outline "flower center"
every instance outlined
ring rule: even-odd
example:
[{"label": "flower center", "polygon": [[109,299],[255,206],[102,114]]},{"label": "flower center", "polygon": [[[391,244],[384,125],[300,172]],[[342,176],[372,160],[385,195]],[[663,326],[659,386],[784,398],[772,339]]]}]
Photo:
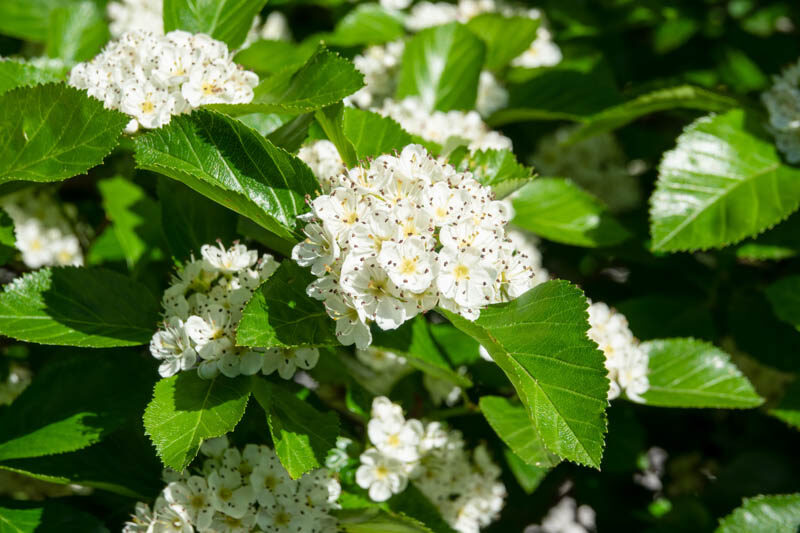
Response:
[{"label": "flower center", "polygon": [[461,281],[469,279],[469,268],[464,265],[458,265],[453,271],[454,276],[457,281]]},{"label": "flower center", "polygon": [[142,113],[148,114],[154,112],[155,108],[155,107],[152,101],[148,98],[148,99],[141,103],[141,109]]},{"label": "flower center", "polygon": [[400,268],[400,272],[403,274],[414,274],[417,269],[417,258],[416,257],[412,258],[403,258]]},{"label": "flower center", "polygon": [[219,498],[224,501],[227,501],[231,499],[233,495],[233,493],[230,489],[226,488],[222,488],[219,492]]},{"label": "flower center", "polygon": [[382,466],[378,466],[375,470],[375,474],[378,479],[383,479],[387,477],[389,473],[389,471],[386,467]]}]

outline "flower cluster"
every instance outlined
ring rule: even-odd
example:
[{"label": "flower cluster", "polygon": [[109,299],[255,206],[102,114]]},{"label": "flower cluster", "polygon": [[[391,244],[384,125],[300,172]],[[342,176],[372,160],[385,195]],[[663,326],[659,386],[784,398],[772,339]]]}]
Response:
[{"label": "flower cluster", "polygon": [[106,9],[110,21],[109,30],[112,37],[117,38],[128,32],[141,30],[160,35],[164,33],[163,27],[162,0],[120,0],[109,2]]},{"label": "flower cluster", "polygon": [[396,88],[399,69],[405,46],[403,40],[398,40],[382,45],[376,45],[368,47],[360,54],[355,56],[353,60],[356,67],[364,76],[365,86],[347,99],[360,108],[371,108],[380,106],[385,99],[391,97],[394,93]]},{"label": "flower cluster", "polygon": [[336,320],[336,334],[343,344],[366,348],[371,342],[369,323],[374,321],[381,329],[395,329],[408,320],[439,305],[474,321],[486,305],[515,298],[531,287],[533,274],[524,255],[517,252],[504,235],[509,216],[506,204],[495,200],[491,188],[482,186],[467,172],[463,174],[431,157],[420,145],[409,145],[397,156],[382,155],[365,166],[358,166],[339,176],[330,192],[311,201],[313,217],[304,229],[307,238],[293,249],[292,258],[303,266],[309,266],[318,279],[308,286],[308,295],[324,301],[329,315]]},{"label": "flower cluster", "polygon": [[22,260],[30,269],[53,265],[62,266],[72,265],[77,266],[83,265],[84,259],[79,240],[74,231],[70,220],[75,215],[73,206],[57,202],[47,190],[29,190],[4,197],[0,204],[14,222],[16,246],[22,254]]},{"label": "flower cluster", "polygon": [[369,440],[373,446],[362,453],[360,459],[361,464],[356,472],[356,482],[363,488],[368,489],[370,498],[382,502],[406,489],[409,479],[438,508],[443,518],[456,530],[463,533],[476,533],[496,519],[504,504],[505,486],[499,481],[500,468],[492,462],[486,449],[479,445],[470,456],[459,431],[449,431],[438,422],[423,423],[418,420],[405,418],[401,407],[384,397],[378,397],[373,402],[370,420],[367,427]]},{"label": "flower cluster", "polygon": [[417,97],[408,97],[400,101],[386,100],[378,112],[395,120],[408,132],[444,146],[446,152],[448,147],[452,148],[460,144],[468,144],[469,150],[504,149],[512,149],[512,141],[498,132],[491,130],[483,121],[479,113],[475,111],[466,112],[455,110],[446,112],[438,111],[428,111],[428,106],[424,105]]},{"label": "flower cluster", "polygon": [[335,145],[330,140],[317,140],[300,148],[297,155],[299,159],[303,160],[311,169],[320,183],[324,193],[328,193],[333,186],[334,178],[347,170],[345,165]]},{"label": "flower cluster", "polygon": [[173,115],[184,113],[203,105],[218,103],[247,103],[253,99],[253,89],[258,83],[258,76],[234,63],[226,44],[203,34],[193,34],[175,30],[161,37],[141,30],[126,33],[117,40],[110,42],[101,53],[89,62],[77,64],[71,72],[69,82],[74,87],[87,90],[88,94],[104,102],[106,108],[119,110],[133,117],[127,128],[128,133],[136,131],[139,127],[156,128],[168,123]]},{"label": "flower cluster", "polygon": [[590,327],[588,336],[599,345],[606,358],[605,365],[608,370],[608,376],[611,383],[608,395],[609,400],[617,398],[624,391],[627,397],[634,401],[642,401],[641,395],[649,389],[649,381],[647,377],[649,358],[647,352],[641,349],[637,340],[630,330],[625,316],[613,310],[607,305],[601,302],[591,303],[589,310],[589,321]]},{"label": "flower cluster", "polygon": [[617,212],[632,209],[639,205],[642,196],[641,187],[637,175],[643,171],[643,162],[636,160],[629,163],[619,143],[611,133],[602,133],[574,143],[566,143],[577,127],[566,126],[559,129],[541,140],[530,162],[544,176],[567,176],[579,185],[600,198],[613,211]]},{"label": "flower cluster", "polygon": [[551,33],[540,10],[519,8],[491,0],[459,0],[457,4],[442,2],[433,3],[425,1],[414,4],[405,23],[410,32],[453,22],[465,23],[474,17],[484,13],[500,13],[507,16],[525,16],[540,22],[535,39],[524,52],[512,60],[511,65],[526,68],[533,68],[553,66],[561,62],[562,54],[559,47],[553,42]]},{"label": "flower cluster", "polygon": [[800,60],[796,63],[784,70],[781,75],[775,77],[773,86],[761,96],[769,114],[769,126],[775,138],[776,144],[788,162],[795,164],[800,163]]},{"label": "flower cluster", "polygon": [[338,507],[336,503],[341,491],[338,481],[325,469],[315,470],[296,480],[292,480],[271,449],[264,445],[247,444],[242,451],[229,445],[226,437],[208,440],[200,449],[206,457],[201,470],[182,474],[166,472],[165,477],[168,482],[151,509],[146,503],[137,503],[134,514],[123,530],[124,533],[158,533],[162,532],[199,533],[234,533],[256,531],[275,533],[322,533],[337,530],[337,521],[329,512]]},{"label": "flower cluster", "polygon": [[523,533],[588,533],[596,531],[595,520],[596,515],[594,510],[590,507],[586,505],[582,505],[578,506],[575,500],[569,497],[564,497],[557,505],[550,509],[544,518],[541,525],[532,525],[527,527]]},{"label": "flower cluster", "polygon": [[150,345],[151,354],[162,362],[159,368],[160,374],[165,377],[196,367],[200,376],[209,379],[221,372],[225,376],[251,375],[261,370],[265,375],[277,371],[282,378],[290,379],[298,368],[309,369],[316,365],[319,357],[318,349],[312,348],[285,349],[277,348],[262,349],[235,346],[235,333],[244,306],[258,286],[272,275],[279,266],[272,256],[265,254],[259,259],[257,252],[239,243],[226,250],[221,243],[217,246],[205,245],[201,248],[202,258],[189,261],[176,275],[171,286],[164,292],[163,303],[165,310],[163,326],[152,338]]}]

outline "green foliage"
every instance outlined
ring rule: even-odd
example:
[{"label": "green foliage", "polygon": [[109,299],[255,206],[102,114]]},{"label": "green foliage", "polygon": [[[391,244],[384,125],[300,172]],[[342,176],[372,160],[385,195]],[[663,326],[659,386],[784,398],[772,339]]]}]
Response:
[{"label": "green foliage", "polygon": [[59,7],[51,10],[46,52],[49,57],[61,59],[68,63],[89,60],[99,52],[110,37],[108,28],[103,11],[95,2],[87,0],[67,7]]},{"label": "green foliage", "polygon": [[339,510],[336,514],[341,530],[346,533],[434,533],[430,529],[415,519],[378,508],[369,508]]},{"label": "green foliage", "polygon": [[250,379],[244,376],[233,378],[221,376],[208,380],[200,378],[196,372],[185,372],[160,380],[155,387],[153,397],[144,414],[144,426],[165,466],[181,471],[195,458],[203,441],[210,438],[221,436],[233,430],[243,416],[250,393]]},{"label": "green foliage", "polygon": [[52,71],[38,68],[30,64],[19,61],[11,60],[0,61],[0,94],[4,93],[14,88],[32,86],[46,83],[59,81],[61,77],[56,73]]},{"label": "green foliage", "polygon": [[235,337],[239,346],[264,347],[335,346],[340,345],[335,335],[335,325],[328,316],[322,303],[306,295],[306,288],[315,278],[308,269],[299,266],[292,261],[284,261],[274,274],[260,286],[246,306]]},{"label": "green foliage", "polygon": [[5,111],[0,126],[0,184],[16,180],[44,182],[58,181],[80,174],[101,163],[116,145],[129,118],[116,111],[104,109],[102,103],[87,96],[86,93],[62,84],[47,84],[28,88],[13,89],[0,96],[0,107]]},{"label": "green foliage", "polygon": [[14,230],[14,224],[10,217],[4,210],[0,209],[0,267],[16,255],[17,251],[15,247],[16,240]]},{"label": "green foliage", "polygon": [[364,3],[359,5],[339,20],[333,33],[325,41],[335,46],[347,47],[353,46],[385,43],[400,38],[404,33],[403,20],[399,13],[386,10],[378,4],[370,3]]},{"label": "green foliage", "polygon": [[108,533],[108,529],[95,517],[85,512],[55,501],[41,502],[0,501],[0,533],[27,533],[57,531],[79,531],[87,533]]},{"label": "green foliage", "polygon": [[800,494],[785,494],[781,495],[761,495],[743,500],[743,504],[732,513],[721,520],[715,533],[795,533],[800,525]]},{"label": "green foliage", "polygon": [[532,494],[540,484],[550,470],[550,468],[546,467],[533,466],[524,461],[509,449],[504,450],[504,457],[509,468],[520,486],[526,494]]},{"label": "green foliage", "polygon": [[489,423],[500,438],[510,447],[514,454],[529,465],[545,469],[555,466],[561,461],[547,450],[535,428],[530,422],[527,414],[524,408],[512,405],[507,399],[495,396],[485,396],[480,399],[480,408]]},{"label": "green foliage", "polygon": [[355,148],[344,132],[344,114],[345,112],[343,103],[337,103],[315,112],[315,119],[329,140],[335,145],[340,156],[347,167],[352,169],[358,162],[358,157]]},{"label": "green foliage", "polygon": [[629,237],[629,233],[609,212],[599,199],[586,192],[569,180],[558,178],[539,178],[524,186],[514,198],[513,203],[515,211],[514,224],[550,240],[566,244],[591,247],[609,246],[617,244]]},{"label": "green foliage", "polygon": [[586,300],[580,290],[563,281],[550,281],[535,287],[517,299],[505,304],[494,305],[482,311],[479,320],[470,322],[450,312],[445,313],[454,325],[472,336],[483,345],[508,377],[527,410],[530,421],[550,451],[574,462],[599,468],[604,444],[608,383],[602,355],[585,335],[588,329]]},{"label": "green foliage", "polygon": [[267,0],[163,0],[163,15],[164,31],[168,32],[177,29],[185,30],[191,33],[205,33],[216,39],[224,42],[232,49],[238,48],[244,41],[251,27],[254,16],[258,14],[267,2]]},{"label": "green foliage", "polygon": [[343,134],[352,144],[358,159],[363,161],[367,158],[401,151],[407,145],[413,142],[412,137],[396,122],[390,118],[382,116],[374,112],[351,108],[345,108],[343,116]]},{"label": "green foliage", "polygon": [[324,460],[329,450],[335,446],[339,430],[339,421],[337,415],[330,411],[324,413],[317,410],[305,400],[300,398],[285,385],[258,378],[253,380],[253,392],[256,399],[265,411],[276,454],[292,478],[297,478],[310,470],[324,466]]},{"label": "green foliage", "polygon": [[766,290],[766,294],[777,317],[785,322],[794,326],[800,330],[800,276],[788,276],[777,281],[770,285]]},{"label": "green foliage", "polygon": [[688,85],[682,85],[653,91],[643,94],[623,103],[604,110],[592,116],[577,130],[570,137],[570,142],[576,142],[596,134],[617,129],[639,118],[653,113],[681,108],[688,109],[694,109],[711,112],[723,112],[739,106],[739,102],[734,98],[701,88]]},{"label": "green foliage", "polygon": [[[146,402],[149,392],[148,368],[142,368],[141,361],[127,353],[113,355],[98,353],[94,354],[76,354],[52,363],[41,372],[36,381],[15,400],[13,408],[0,412],[0,461],[36,457],[74,451],[96,443],[111,432],[137,416]],[[75,379],[63,379],[70,375]]]},{"label": "green foliage", "polygon": [[296,71],[309,60],[316,50],[316,44],[312,41],[308,41],[299,46],[284,41],[270,40],[259,40],[248,47],[236,53],[233,60],[244,67],[257,73],[261,76],[276,74],[286,70]]},{"label": "green foliage", "polygon": [[476,100],[479,75],[485,58],[486,48],[482,41],[461,24],[453,23],[422,30],[407,43],[402,60],[402,65],[397,92],[398,97],[418,96],[425,107],[430,110],[472,109]]},{"label": "green foliage", "polygon": [[771,415],[783,421],[796,429],[800,430],[800,381],[795,381],[788,389],[778,405],[768,411]]},{"label": "green foliage", "polygon": [[659,178],[650,203],[652,246],[655,251],[683,251],[725,246],[761,232],[784,219],[800,206],[800,170],[783,164],[773,144],[764,137],[757,119],[741,110],[733,110],[725,114],[701,118],[688,127],[678,139],[677,148],[665,154],[659,169]]},{"label": "green foliage", "polygon": [[467,22],[467,26],[474,34],[482,39],[486,45],[486,53],[485,68],[492,70],[500,69],[506,66],[516,57],[526,50],[535,39],[540,20],[533,19],[526,16],[506,16],[495,13],[484,13],[472,18]]},{"label": "green foliage", "polygon": [[42,42],[47,39],[51,13],[58,8],[70,8],[80,3],[80,0],[4,0],[0,5],[0,34],[8,35],[22,39],[26,39],[37,42]]},{"label": "green foliage", "polygon": [[318,186],[310,169],[300,160],[275,146],[255,131],[236,120],[213,111],[196,111],[190,115],[174,117],[169,125],[136,138],[136,160],[139,167],[158,172],[180,181],[216,202],[252,219],[268,230],[285,239],[295,239],[296,224],[295,217],[306,210],[304,195],[313,193]]},{"label": "green foliage", "polygon": [[697,407],[742,408],[755,407],[763,403],[763,399],[758,396],[747,379],[730,360],[727,354],[708,343],[692,339],[669,339],[649,341],[641,346],[649,355],[649,373],[650,389],[643,395],[645,402],[649,405],[672,407]]},{"label": "green foliage", "polygon": [[321,46],[298,70],[290,66],[262,81],[254,90],[254,99],[248,104],[216,104],[210,107],[232,114],[242,114],[258,112],[269,113],[278,113],[282,112],[299,113],[317,110],[336,103],[363,87],[363,76],[351,62]]},{"label": "green foliage", "polygon": [[0,297],[0,334],[20,340],[43,344],[89,347],[133,346],[147,343],[155,330],[158,317],[158,303],[143,285],[112,271],[71,267],[43,268],[19,278],[5,287]]},{"label": "green foliage", "polygon": [[453,158],[453,154],[449,155],[451,160],[460,170],[467,170],[473,173],[475,179],[484,185],[490,186],[497,197],[501,199],[516,191],[531,181],[534,176],[532,169],[523,165],[518,162],[514,153],[509,150],[502,150],[490,149],[488,150],[480,150],[467,154],[457,163]]}]

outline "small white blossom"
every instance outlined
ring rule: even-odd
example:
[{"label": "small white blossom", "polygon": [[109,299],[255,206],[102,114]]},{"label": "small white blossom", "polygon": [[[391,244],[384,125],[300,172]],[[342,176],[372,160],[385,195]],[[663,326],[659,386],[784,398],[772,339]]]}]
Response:
[{"label": "small white blossom", "polygon": [[[348,97],[347,101],[365,109],[379,107],[385,100],[394,94],[397,84],[397,79],[405,46],[403,41],[399,40],[380,45],[369,46],[360,54],[355,56],[353,60],[356,67],[364,76],[365,86],[354,94]],[[407,0],[398,0],[402,3]]]},{"label": "small white blossom", "polygon": [[297,157],[305,162],[311,169],[321,184],[323,193],[328,193],[335,186],[333,179],[347,169],[335,146],[330,140],[317,140],[300,148]]},{"label": "small white blossom", "polygon": [[162,0],[120,0],[107,3],[107,13],[110,19],[109,29],[112,37],[117,38],[129,31],[142,30],[148,31],[158,34],[163,34]]},{"label": "small white blossom", "polygon": [[405,465],[402,461],[382,455],[378,450],[373,448],[362,453],[360,457],[361,464],[356,472],[356,481],[359,486],[368,490],[371,499],[378,502],[385,501],[393,494],[401,493],[406,487],[408,482]]},{"label": "small white blossom", "polygon": [[291,41],[292,35],[287,18],[283,13],[276,11],[272,11],[267,17],[259,32],[259,35],[262,39],[269,40]]},{"label": "small white blossom", "polygon": [[294,375],[297,369],[309,370],[316,366],[319,359],[319,352],[317,348],[301,347],[299,348],[270,348],[265,351],[262,358],[263,361],[261,371],[266,375],[272,374],[276,369],[281,378],[286,379],[291,379]]},{"label": "small white blossom", "polygon": [[574,499],[565,496],[557,505],[550,509],[540,525],[532,525],[527,527],[523,533],[588,533],[596,531],[595,526],[595,512],[591,507],[584,505],[578,506]]},{"label": "small white blossom", "polygon": [[479,78],[477,100],[475,106],[476,109],[481,116],[486,117],[499,110],[507,106],[509,97],[508,91],[502,86],[491,72],[487,71],[482,71]]},{"label": "small white blossom", "polygon": [[769,114],[769,127],[773,134],[778,148],[784,155],[789,163],[795,164],[800,163],[800,60],[783,71],[780,76],[775,76],[773,86],[762,94],[762,100]]}]

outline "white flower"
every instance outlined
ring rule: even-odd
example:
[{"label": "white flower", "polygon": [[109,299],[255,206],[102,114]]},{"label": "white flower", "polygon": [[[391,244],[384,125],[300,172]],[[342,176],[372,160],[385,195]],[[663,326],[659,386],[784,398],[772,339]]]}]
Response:
[{"label": "white flower", "polygon": [[338,258],[340,254],[340,250],[335,237],[331,234],[325,226],[317,223],[310,223],[305,226],[303,231],[306,235],[306,239],[292,249],[292,259],[302,266],[310,266],[313,274],[317,276],[322,276],[332,270],[334,263]]},{"label": "white flower", "polygon": [[789,163],[795,164],[800,163],[800,60],[783,71],[780,76],[774,77],[774,85],[762,94],[762,100],[769,114],[769,128],[773,134],[778,148],[784,155]]},{"label": "white flower", "polygon": [[278,461],[273,453],[270,458],[259,465],[254,469],[250,476],[250,482],[254,490],[256,501],[262,506],[268,507],[276,504],[278,499],[285,500],[294,494],[294,488],[292,482],[285,469]]},{"label": "white flower", "polygon": [[386,9],[393,10],[401,10],[407,8],[411,4],[411,0],[380,0],[380,5]]},{"label": "white flower", "polygon": [[595,531],[595,511],[586,505],[577,506],[575,500],[569,497],[564,497],[557,505],[550,509],[544,518],[541,525],[532,525],[527,527],[524,533],[587,533]]},{"label": "white flower", "polygon": [[373,403],[372,417],[368,423],[367,430],[370,440],[383,455],[405,462],[415,462],[419,457],[418,447],[424,431],[422,424],[417,420],[405,420],[401,413],[390,411],[388,407],[377,406]]},{"label": "white flower", "polygon": [[226,250],[220,241],[217,246],[205,245],[201,246],[201,252],[202,256],[207,263],[210,269],[216,269],[223,273],[230,274],[238,272],[251,267],[255,264],[258,259],[258,252],[254,250],[249,250],[245,245],[239,244],[235,244],[230,248]]},{"label": "white flower", "polygon": [[123,533],[147,533],[150,529],[154,519],[153,514],[150,508],[146,503],[138,502],[135,506],[135,514],[131,516],[131,520],[127,521],[123,529]]},{"label": "white flower", "polygon": [[444,297],[454,300],[458,305],[466,307],[478,307],[489,303],[493,300],[495,288],[494,284],[497,277],[497,272],[496,268],[484,260],[481,253],[478,249],[470,247],[460,250],[450,247],[444,247],[439,254],[439,275],[437,279],[437,285],[440,292]]},{"label": "white flower", "polygon": [[[462,389],[451,381],[447,379],[435,377],[428,374],[423,374],[423,384],[428,391],[434,404],[439,405],[443,404],[450,407],[456,404],[461,398]],[[466,371],[466,367],[460,367],[458,372],[462,374]]]},{"label": "white flower", "polygon": [[191,476],[185,482],[171,482],[163,491],[164,496],[170,507],[174,508],[181,516],[186,516],[197,529],[204,530],[210,527],[214,511],[209,495],[209,489],[206,480],[199,476]]},{"label": "white flower", "polygon": [[298,152],[297,157],[306,163],[311,169],[321,184],[324,193],[328,193],[331,189],[335,187],[334,178],[343,171],[346,170],[344,163],[335,146],[330,140],[317,140],[300,148]]},{"label": "white flower", "polygon": [[157,359],[164,360],[159,367],[159,372],[162,377],[169,377],[180,371],[192,368],[196,361],[197,355],[185,329],[183,321],[177,317],[172,317],[164,324],[164,328],[153,335],[150,345],[151,354]]},{"label": "white flower", "polygon": [[110,19],[109,29],[112,37],[116,38],[127,32],[137,30],[145,30],[159,34],[163,34],[162,0],[120,0],[107,3],[107,13]]},{"label": "white flower", "polygon": [[369,490],[369,495],[372,500],[378,502],[385,501],[390,498],[392,494],[400,493],[406,488],[408,480],[403,462],[383,455],[375,448],[363,452],[360,457],[361,464],[356,472],[356,481],[359,486]]},{"label": "white flower", "polygon": [[527,49],[519,56],[512,60],[511,65],[526,68],[533,68],[554,66],[561,62],[562,58],[562,54],[560,49],[557,44],[553,42],[551,34],[544,24],[540,24],[537,30],[537,34],[535,39]]},{"label": "white flower", "polygon": [[269,13],[259,33],[261,38],[267,40],[275,40],[288,41],[292,39],[292,35],[289,26],[288,21],[283,13],[276,11],[274,11]]},{"label": "white flower", "polygon": [[509,95],[505,88],[503,88],[492,73],[488,71],[482,71],[479,78],[477,101],[475,105],[476,109],[481,116],[487,117],[496,111],[507,106]]},{"label": "white flower", "polygon": [[356,355],[359,360],[374,371],[381,372],[389,371],[406,365],[406,359],[392,352],[372,347],[365,349],[356,349]]},{"label": "white flower", "polygon": [[383,245],[378,259],[381,266],[388,274],[397,287],[416,293],[420,293],[429,287],[435,275],[436,263],[432,261],[433,257],[429,252],[426,242],[420,236],[413,236],[400,243],[389,241]]},{"label": "white flower", "polygon": [[615,399],[624,391],[627,397],[634,401],[643,401],[641,397],[649,388],[649,381],[647,377],[649,362],[649,355],[642,349],[630,330],[626,318],[622,314],[615,311],[602,302],[593,302],[589,308],[589,319],[590,329],[588,333],[589,338],[596,342],[606,358],[605,365],[608,370],[608,376],[611,383],[608,395],[609,400]]},{"label": "white flower", "polygon": [[241,518],[246,514],[251,503],[255,500],[253,487],[248,484],[244,484],[241,475],[238,471],[226,468],[221,468],[212,472],[208,477],[208,484],[210,495],[210,499],[215,509],[234,518]]},{"label": "white flower", "polygon": [[[373,108],[381,105],[385,99],[390,97],[394,94],[397,84],[397,77],[405,45],[402,39],[381,45],[368,46],[361,54],[355,56],[353,60],[356,67],[364,76],[365,86],[354,94],[348,97],[347,101],[351,102],[361,108]],[[405,2],[408,0],[389,0],[395,2]]]},{"label": "white flower", "polygon": [[267,349],[263,356],[263,361],[261,369],[264,374],[268,375],[277,370],[281,378],[286,379],[291,379],[294,375],[297,368],[309,370],[316,366],[319,359],[319,352],[317,348],[301,347],[299,348],[271,348]]},{"label": "white flower", "polygon": [[148,529],[148,533],[195,533],[189,516],[181,508],[168,505],[164,497],[160,496],[155,502],[153,514],[153,520]]}]

